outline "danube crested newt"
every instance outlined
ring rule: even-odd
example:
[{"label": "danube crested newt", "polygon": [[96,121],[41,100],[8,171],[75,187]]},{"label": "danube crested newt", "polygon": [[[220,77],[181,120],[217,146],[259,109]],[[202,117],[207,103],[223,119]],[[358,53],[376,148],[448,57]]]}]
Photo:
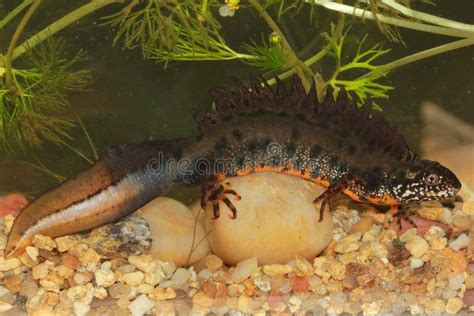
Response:
[{"label": "danube crested newt", "polygon": [[331,199],[340,192],[359,202],[397,206],[413,201],[453,198],[460,189],[461,183],[450,170],[436,162],[421,159],[409,149],[404,139],[383,117],[380,112],[372,111],[370,100],[361,108],[357,107],[345,91],[341,90],[335,99],[332,91],[328,91],[324,100],[318,101],[315,87],[307,94],[297,78],[289,89],[280,80],[274,89],[264,81],[254,80],[249,88],[238,82],[236,90],[216,89],[211,93],[215,104],[215,111],[196,110],[194,116],[200,128],[200,134],[191,138],[120,145],[109,150],[94,166],[36,199],[23,210],[15,220],[9,235],[5,253],[10,257],[19,255],[31,243],[34,233],[56,237],[87,230],[116,221],[133,212],[156,197],[165,194],[173,185],[201,185],[203,192],[201,203],[203,207],[212,203],[215,219],[220,216],[220,201],[229,208],[229,216],[235,218],[238,212],[228,197],[241,198],[225,181],[226,177],[241,176],[256,172],[275,172],[292,175],[321,184],[328,189],[314,201],[321,201],[320,220],[325,207],[331,207]]}]

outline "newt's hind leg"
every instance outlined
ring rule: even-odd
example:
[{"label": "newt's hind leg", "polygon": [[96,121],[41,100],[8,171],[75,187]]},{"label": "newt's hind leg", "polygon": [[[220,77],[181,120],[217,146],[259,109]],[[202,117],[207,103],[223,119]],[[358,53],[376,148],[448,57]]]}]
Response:
[{"label": "newt's hind leg", "polygon": [[324,216],[324,212],[327,206],[332,213],[332,200],[340,193],[344,191],[347,187],[349,182],[349,177],[343,177],[335,183],[331,185],[319,196],[312,202],[315,203],[322,201],[320,209],[319,223],[323,220]]},{"label": "newt's hind leg", "polygon": [[206,176],[202,179],[201,189],[202,188],[201,206],[204,210],[209,202],[213,204],[214,219],[220,218],[220,201],[224,202],[229,209],[233,214],[228,216],[232,219],[235,219],[237,215],[237,209],[232,203],[227,196],[229,194],[235,196],[236,199],[240,200],[241,198],[239,194],[234,190],[230,188],[230,182],[224,182],[226,178],[225,174],[221,173],[216,175],[212,175]]}]

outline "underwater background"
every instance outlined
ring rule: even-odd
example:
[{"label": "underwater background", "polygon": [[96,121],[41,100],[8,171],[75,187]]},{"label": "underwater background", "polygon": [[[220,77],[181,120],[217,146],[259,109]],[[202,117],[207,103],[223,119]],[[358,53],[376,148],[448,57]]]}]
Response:
[{"label": "underwater background", "polygon": [[[116,31],[110,26],[99,26],[101,17],[116,11],[112,6],[84,18],[62,31],[59,35],[65,40],[69,51],[85,50],[89,57],[84,66],[92,70],[94,83],[89,91],[72,93],[69,97],[71,105],[66,116],[73,118],[77,115],[81,118],[100,154],[111,145],[154,139],[169,139],[188,136],[198,132],[192,116],[192,108],[210,108],[209,90],[222,86],[233,87],[233,77],[246,81],[250,76],[260,73],[257,69],[238,61],[169,62],[166,67],[151,60],[144,60],[139,50],[122,49],[121,45],[111,46]],[[432,101],[450,113],[468,123],[474,124],[474,47],[470,46],[426,59],[398,68],[381,81],[396,88],[389,92],[389,98],[377,100],[389,121],[399,125],[410,146],[416,151],[420,150],[421,125],[420,106],[423,101]],[[22,192],[33,198],[58,183],[49,175],[23,163],[32,159],[33,155],[52,171],[67,178],[87,167],[87,163],[72,151],[64,147],[45,143],[42,149],[9,151],[0,151],[0,192]],[[369,43],[383,42],[384,48],[392,49],[382,60],[393,60],[415,52],[445,43],[449,37],[399,28],[405,45],[388,41],[374,23],[348,17],[347,24],[352,26],[347,45],[355,45],[355,41],[367,34]],[[248,39],[259,40],[262,33],[268,34],[268,28],[255,12],[240,10],[233,16],[219,19],[223,26],[222,32],[230,44],[237,45]],[[285,15],[281,18],[280,25],[297,52],[309,42],[318,38],[318,30],[327,30],[335,14],[321,10],[316,28],[304,20]],[[461,22],[473,23],[473,4],[471,0],[437,1],[436,6],[424,5],[425,12],[443,12],[444,17],[452,17]],[[32,19],[27,32],[32,34],[44,27],[51,15],[59,16],[86,1],[67,2],[56,0],[46,1]],[[71,131],[74,146],[87,153],[89,149],[86,138],[80,127]],[[0,4],[0,13],[8,12],[22,1],[7,1]],[[11,30],[7,29],[0,36],[0,46],[4,51],[8,45]],[[317,46],[322,47],[324,43],[320,38]],[[318,70],[324,74],[324,64]],[[473,155],[459,159],[474,159]]]}]

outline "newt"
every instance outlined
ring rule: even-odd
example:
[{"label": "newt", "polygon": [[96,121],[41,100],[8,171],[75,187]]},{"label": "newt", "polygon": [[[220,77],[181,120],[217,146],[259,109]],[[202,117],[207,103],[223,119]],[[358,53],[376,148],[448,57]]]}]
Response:
[{"label": "newt", "polygon": [[236,90],[216,89],[211,93],[215,104],[215,111],[197,110],[194,115],[200,129],[199,135],[188,138],[121,145],[110,149],[89,169],[39,197],[27,206],[16,218],[9,235],[5,253],[10,257],[19,256],[30,243],[35,234],[57,237],[87,230],[116,221],[132,213],[156,197],[164,194],[174,185],[201,186],[203,192],[201,205],[213,204],[214,218],[219,218],[221,202],[228,207],[231,218],[237,217],[237,210],[229,197],[240,198],[239,194],[230,187],[225,178],[257,172],[276,172],[291,175],[321,184],[327,188],[314,202],[321,201],[320,221],[325,207],[331,208],[331,200],[341,192],[356,201],[396,207],[415,201],[454,198],[460,189],[461,183],[449,169],[434,161],[420,159],[408,146],[402,135],[388,123],[380,112],[371,110],[371,100],[359,109],[343,88],[334,99],[332,91],[328,91],[324,100],[319,103],[315,88],[306,93],[300,81],[295,78],[290,89],[279,81],[274,89],[264,81],[253,80],[250,88],[238,82]]}]

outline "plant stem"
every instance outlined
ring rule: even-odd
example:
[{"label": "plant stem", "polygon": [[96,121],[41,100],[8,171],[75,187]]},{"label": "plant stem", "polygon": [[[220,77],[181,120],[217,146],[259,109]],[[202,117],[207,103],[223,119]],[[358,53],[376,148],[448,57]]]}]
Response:
[{"label": "plant stem", "polygon": [[35,0],[29,8],[23,17],[16,29],[13,35],[9,45],[5,60],[5,86],[9,91],[14,92],[15,88],[16,88],[12,81],[13,81],[12,64],[14,49],[19,38],[26,26],[31,17],[41,3],[41,0]]},{"label": "plant stem", "polygon": [[467,24],[435,16],[411,9],[393,0],[382,0],[381,2],[386,5],[398,11],[404,15],[408,17],[414,18],[426,22],[437,25],[459,30],[463,30],[469,32],[474,33],[474,25]]},{"label": "plant stem", "polygon": [[32,0],[25,0],[13,10],[4,18],[0,21],[0,29],[1,29],[12,19],[27,7],[34,1]]},{"label": "plant stem", "polygon": [[443,45],[439,46],[426,50],[407,56],[391,62],[384,65],[379,66],[375,69],[356,79],[357,80],[363,79],[375,75],[379,75],[381,76],[385,73],[401,66],[420,60],[430,57],[453,50],[472,45],[474,45],[474,38],[468,38],[456,41]]},{"label": "plant stem", "polygon": [[372,20],[376,20],[383,23],[391,24],[397,26],[416,30],[426,32],[462,38],[471,37],[474,35],[472,32],[444,27],[429,25],[426,24],[408,21],[402,19],[390,17],[380,14],[376,15],[369,11],[359,8],[334,2],[329,0],[304,0],[307,2],[311,2],[322,6],[330,10],[331,10],[347,14],[363,18],[367,18]]},{"label": "plant stem", "polygon": [[13,59],[14,59],[20,56],[28,50],[32,48],[59,31],[73,23],[85,16],[86,16],[109,4],[123,2],[119,0],[94,0],[84,5],[73,11],[56,21],[51,24],[31,37],[19,46],[14,49],[13,55]]},{"label": "plant stem", "polygon": [[277,24],[273,20],[260,3],[256,0],[247,0],[260,14],[271,29],[279,35],[282,42],[282,45],[287,53],[289,58],[290,64],[294,65],[293,66],[292,70],[298,73],[303,82],[303,84],[308,91],[311,86],[313,73],[311,69],[304,63],[299,59],[282,32]]}]

